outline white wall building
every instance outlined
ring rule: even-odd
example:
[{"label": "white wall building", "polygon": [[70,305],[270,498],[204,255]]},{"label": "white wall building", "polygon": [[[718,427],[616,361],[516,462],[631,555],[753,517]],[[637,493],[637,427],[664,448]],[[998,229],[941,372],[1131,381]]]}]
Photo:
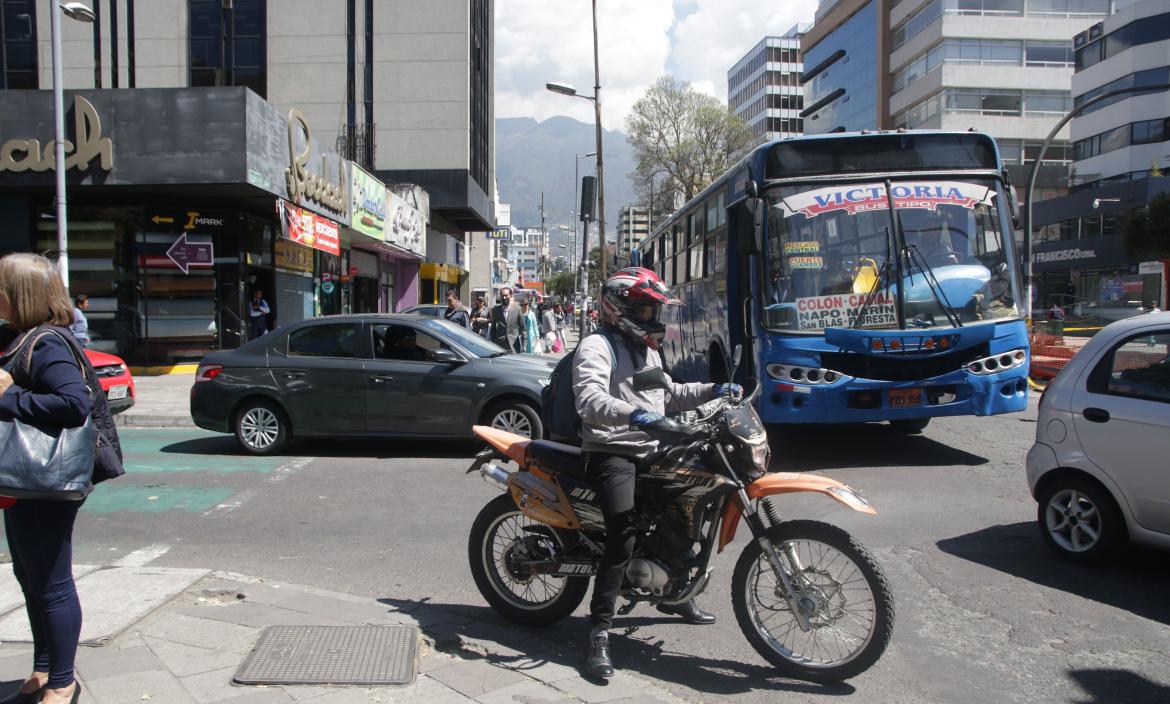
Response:
[{"label": "white wall building", "polygon": [[[507,257],[510,267],[514,273],[512,281],[519,282],[544,281],[540,269],[542,259],[548,259],[549,251],[547,233],[540,228],[523,228],[513,226],[512,231],[512,236],[507,248]],[[551,259],[549,265],[551,271]]]},{"label": "white wall building", "polygon": [[803,135],[803,121],[800,116],[803,105],[803,91],[801,84],[802,62],[800,52],[800,38],[808,27],[798,25],[782,36],[766,36],[728,71],[728,105],[731,112],[745,121],[763,141]]},{"label": "white wall building", "polygon": [[[906,0],[889,9],[890,45],[890,92],[887,109],[894,127],[954,130],[978,129],[995,136],[1006,164],[1022,165],[1033,161],[1046,135],[1072,107],[1073,37],[1113,11],[1113,0]],[[1046,161],[1062,164],[1072,161],[1067,127],[1047,152]]]},{"label": "white wall building", "polygon": [[[1109,98],[1071,121],[1071,136],[1074,147],[1074,187],[1094,187],[1146,178],[1153,170],[1170,175],[1170,91]],[[1078,35],[1075,40],[1077,70],[1072,79],[1072,93],[1077,104],[1119,87],[1149,84],[1170,84],[1170,4],[1164,0],[1139,0]]]}]

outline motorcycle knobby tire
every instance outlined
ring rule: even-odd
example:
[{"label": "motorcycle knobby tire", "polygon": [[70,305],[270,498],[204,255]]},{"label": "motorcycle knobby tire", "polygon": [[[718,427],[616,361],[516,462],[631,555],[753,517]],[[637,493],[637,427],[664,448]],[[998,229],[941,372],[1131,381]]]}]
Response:
[{"label": "motorcycle knobby tire", "polygon": [[796,679],[820,683],[834,683],[850,679],[870,668],[880,658],[891,638],[894,621],[894,601],[888,581],[871,554],[845,531],[833,525],[810,520],[794,520],[780,523],[769,528],[768,537],[775,547],[789,541],[809,540],[831,546],[852,562],[863,576],[874,598],[875,620],[869,640],[862,649],[851,658],[837,665],[810,665],[790,658],[770,645],[756,628],[747,600],[749,574],[762,553],[760,545],[754,541],[747,545],[736,563],[732,584],[732,597],[735,616],[745,636],[758,653],[784,675]]}]

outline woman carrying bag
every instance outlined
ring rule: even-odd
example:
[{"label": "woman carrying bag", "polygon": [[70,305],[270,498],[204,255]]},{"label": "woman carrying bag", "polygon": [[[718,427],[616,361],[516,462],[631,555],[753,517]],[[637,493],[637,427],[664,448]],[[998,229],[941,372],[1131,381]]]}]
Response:
[{"label": "woman carrying bag", "polygon": [[[81,691],[74,678],[74,664],[81,628],[82,612],[72,575],[72,532],[76,515],[92,483],[97,452],[102,442],[89,420],[96,401],[91,389],[96,377],[69,337],[68,327],[73,320],[71,303],[54,265],[39,255],[20,253],[0,258],[0,318],[7,321],[0,344],[6,349],[0,359],[0,421],[7,446],[16,432],[41,432],[60,441],[57,447],[40,451],[52,455],[66,451],[71,454],[59,462],[77,467],[89,462],[88,476],[78,472],[80,480],[69,485],[70,492],[12,493],[36,498],[19,498],[4,511],[4,523],[14,574],[24,594],[34,645],[33,671],[19,691],[2,700],[1,704],[76,704]],[[30,458],[8,447],[0,457],[0,472],[9,482],[20,473],[13,467],[34,465],[37,458]],[[69,438],[78,438],[75,447],[59,449]],[[54,458],[44,458],[48,466],[57,467]],[[70,429],[86,430],[89,435],[80,435]]]}]

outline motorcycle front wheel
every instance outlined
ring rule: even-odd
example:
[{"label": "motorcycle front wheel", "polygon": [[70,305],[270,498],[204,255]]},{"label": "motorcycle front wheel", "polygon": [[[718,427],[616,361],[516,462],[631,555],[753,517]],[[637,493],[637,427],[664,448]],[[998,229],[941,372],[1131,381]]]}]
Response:
[{"label": "motorcycle front wheel", "polygon": [[[783,564],[788,565],[797,594],[794,600],[811,625],[807,632],[802,630],[790,606],[783,586],[757,541],[749,544],[738,559],[733,576],[733,606],[739,625],[756,651],[786,676],[814,682],[840,682],[866,671],[880,658],[891,638],[894,620],[894,603],[889,583],[871,554],[844,530],[825,523],[801,520],[780,523],[768,529],[768,535]],[[782,553],[787,545],[796,554],[796,566]]]},{"label": "motorcycle front wheel", "polygon": [[[524,557],[542,557],[554,548],[563,548],[565,541],[562,533],[524,515],[518,508],[510,495],[504,494],[489,502],[480,512],[471,529],[468,550],[471,571],[479,591],[496,611],[510,620],[527,625],[546,625],[559,621],[572,613],[585,597],[589,582],[589,577],[564,577],[526,572],[514,563]],[[532,526],[543,526],[541,535],[523,529]]]}]

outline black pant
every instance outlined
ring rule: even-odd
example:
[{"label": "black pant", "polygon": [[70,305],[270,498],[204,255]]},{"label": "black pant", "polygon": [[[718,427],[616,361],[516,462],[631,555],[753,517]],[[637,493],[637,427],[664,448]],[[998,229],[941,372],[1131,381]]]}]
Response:
[{"label": "black pant", "polygon": [[72,574],[72,529],[81,502],[22,500],[4,511],[4,526],[11,555],[14,574],[23,591],[34,644],[34,671],[49,673],[48,686],[52,688],[68,687],[74,680],[74,664],[82,623],[82,613]]},{"label": "black pant", "polygon": [[626,568],[632,556],[636,535],[635,489],[636,465],[630,457],[593,452],[589,454],[587,475],[599,497],[605,521],[606,537],[604,551],[595,580],[593,595],[590,604],[590,622],[596,626],[611,627]]}]

